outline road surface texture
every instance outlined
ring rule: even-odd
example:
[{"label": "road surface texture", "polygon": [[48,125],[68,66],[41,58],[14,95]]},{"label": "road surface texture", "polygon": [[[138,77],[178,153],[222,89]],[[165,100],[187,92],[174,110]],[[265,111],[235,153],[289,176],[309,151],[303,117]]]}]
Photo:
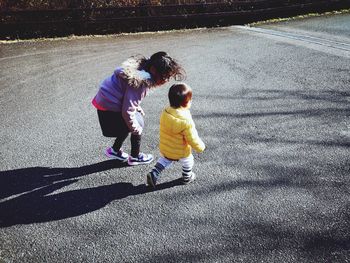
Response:
[{"label": "road surface texture", "polygon": [[[250,27],[236,26],[222,28],[98,37],[93,38],[50,40],[0,44],[0,119],[1,123],[0,184],[0,262],[249,262],[350,262],[350,42],[350,13]],[[187,70],[187,80],[194,90],[192,112],[197,128],[208,149],[201,155],[195,154],[196,182],[187,186],[180,185],[180,165],[176,164],[166,171],[157,189],[151,192],[145,185],[145,176],[153,165],[129,167],[108,160],[102,152],[113,142],[101,135],[96,112],[91,103],[101,80],[112,73],[114,68],[132,54],[150,55],[158,50],[165,50],[178,59]],[[141,149],[158,157],[158,126],[160,113],[167,103],[167,92],[171,83],[153,91],[143,102],[146,126]],[[124,149],[129,150],[130,144],[128,140]]]}]

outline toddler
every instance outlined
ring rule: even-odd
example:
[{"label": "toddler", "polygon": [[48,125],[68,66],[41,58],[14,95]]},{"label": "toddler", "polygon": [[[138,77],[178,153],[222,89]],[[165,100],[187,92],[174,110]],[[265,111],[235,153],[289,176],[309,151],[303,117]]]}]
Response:
[{"label": "toddler", "polygon": [[192,153],[192,148],[199,153],[203,152],[205,148],[203,141],[199,137],[189,109],[192,101],[192,90],[187,84],[179,83],[171,86],[168,95],[170,105],[163,110],[160,120],[160,141],[159,148],[161,156],[151,172],[147,173],[147,185],[155,188],[157,182],[163,170],[169,166],[175,161],[179,161],[182,165],[182,173],[183,183],[187,184],[195,180],[196,176],[192,171],[194,160]]}]

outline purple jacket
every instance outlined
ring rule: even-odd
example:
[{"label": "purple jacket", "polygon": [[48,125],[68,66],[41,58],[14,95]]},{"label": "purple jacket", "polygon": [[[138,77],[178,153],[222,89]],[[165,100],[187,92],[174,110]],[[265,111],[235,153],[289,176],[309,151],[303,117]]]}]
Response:
[{"label": "purple jacket", "polygon": [[142,132],[142,128],[136,120],[135,117],[135,113],[141,110],[140,104],[142,100],[148,93],[150,89],[154,84],[149,73],[143,70],[139,70],[139,64],[138,60],[134,58],[130,58],[124,62],[120,68],[117,68],[112,76],[106,78],[101,84],[98,92],[92,101],[92,104],[98,109],[104,111],[108,111],[121,112],[124,119],[130,131],[134,134],[140,135]]}]

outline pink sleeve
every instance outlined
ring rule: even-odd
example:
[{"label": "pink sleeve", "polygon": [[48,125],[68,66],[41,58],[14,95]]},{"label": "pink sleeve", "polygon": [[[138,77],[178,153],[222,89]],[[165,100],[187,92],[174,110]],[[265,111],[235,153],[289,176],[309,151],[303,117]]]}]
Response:
[{"label": "pink sleeve", "polygon": [[135,117],[138,107],[140,107],[140,104],[143,99],[147,94],[148,88],[144,86],[138,87],[140,88],[127,87],[124,95],[122,107],[122,115],[131,133],[134,134],[141,135],[143,129],[138,122]]}]

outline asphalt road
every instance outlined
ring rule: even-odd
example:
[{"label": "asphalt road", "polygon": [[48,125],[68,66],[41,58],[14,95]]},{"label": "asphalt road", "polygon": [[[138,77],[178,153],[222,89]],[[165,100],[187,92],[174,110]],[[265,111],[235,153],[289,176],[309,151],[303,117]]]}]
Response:
[{"label": "asphalt road", "polygon": [[[0,44],[0,146],[0,262],[289,262],[350,262],[350,90],[350,14],[263,25],[255,28],[235,27],[78,39]],[[187,70],[187,81],[194,90],[192,113],[200,135],[207,145],[207,150],[201,155],[195,155],[196,182],[187,186],[179,185],[180,167],[178,163],[166,171],[156,191],[149,191],[145,186],[145,175],[152,166],[127,167],[106,159],[102,152],[113,142],[101,135],[95,111],[90,102],[97,90],[99,82],[127,57],[136,54],[150,55],[158,50],[165,50],[178,59]],[[146,114],[146,131],[143,138],[142,151],[159,156],[157,148],[159,115],[167,100],[167,89],[170,84],[154,91],[142,104]]]}]

